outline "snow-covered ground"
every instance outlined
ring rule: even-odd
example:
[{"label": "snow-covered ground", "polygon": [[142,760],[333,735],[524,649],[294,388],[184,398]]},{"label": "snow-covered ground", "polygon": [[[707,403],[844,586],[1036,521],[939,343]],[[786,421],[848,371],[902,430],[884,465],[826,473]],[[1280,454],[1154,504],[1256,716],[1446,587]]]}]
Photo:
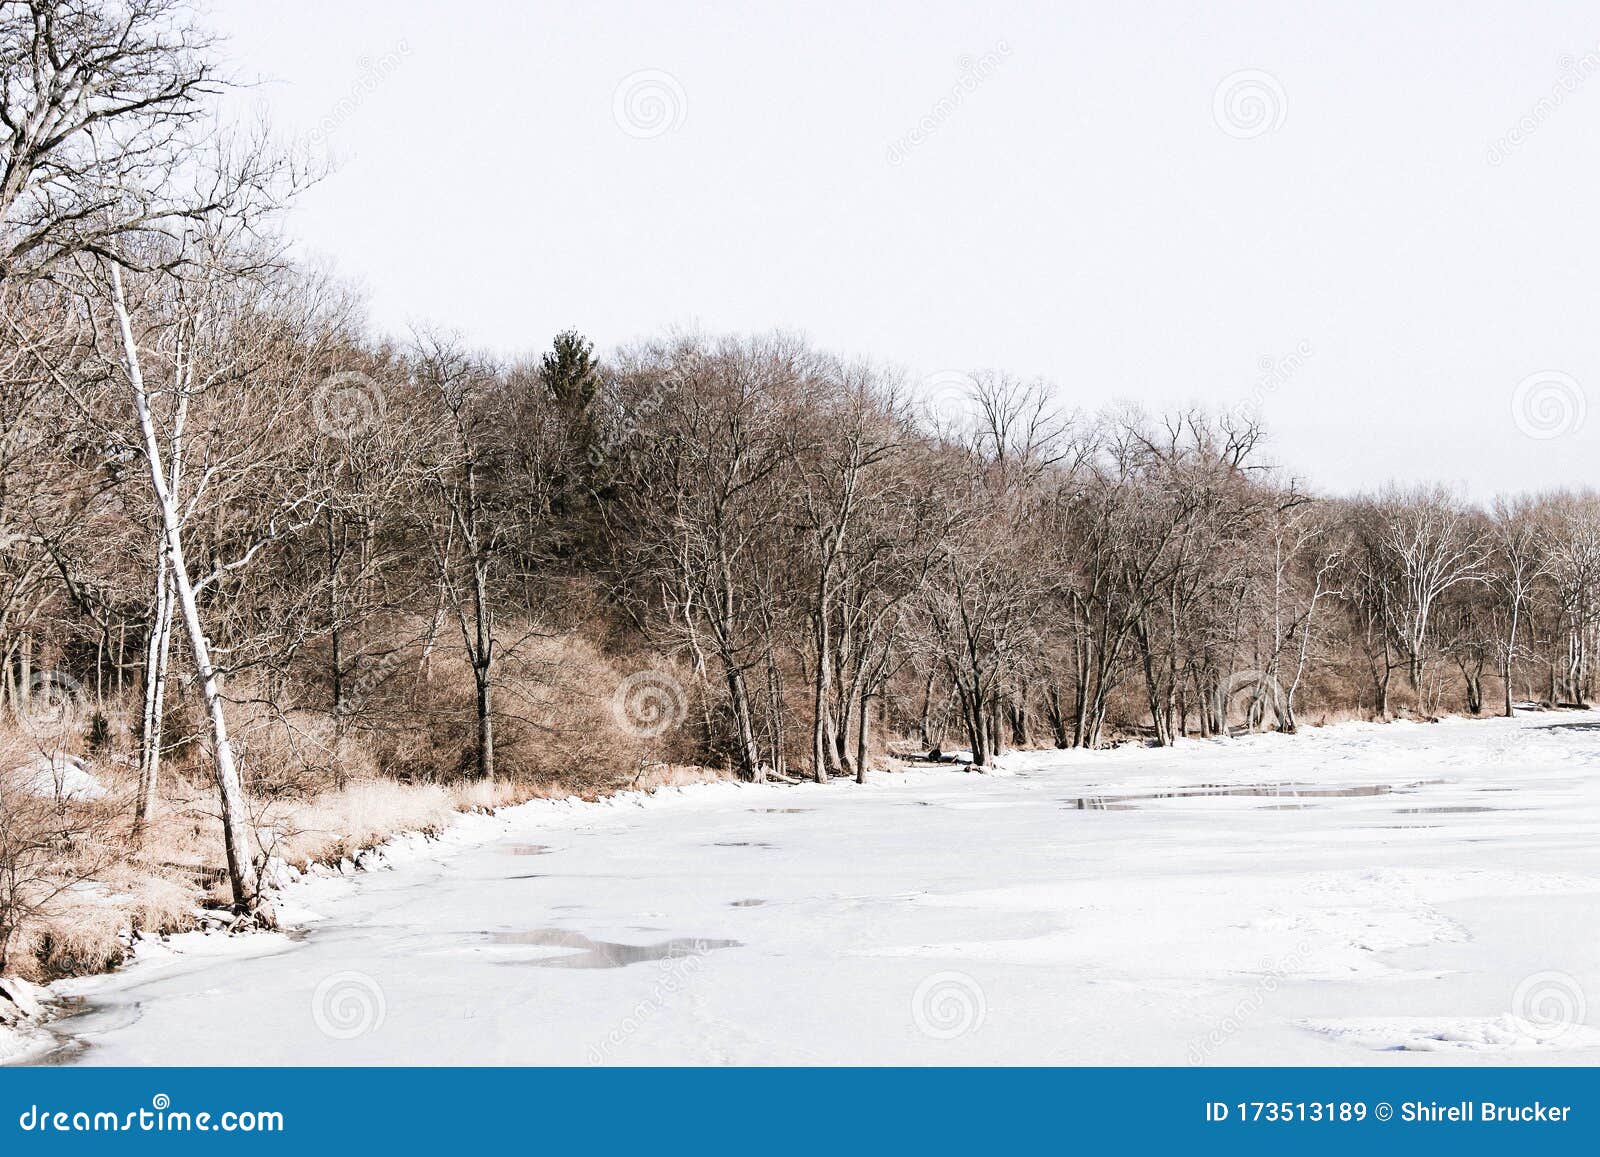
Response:
[{"label": "snow-covered ground", "polygon": [[317,912],[302,936],[184,937],[183,951],[147,950],[131,970],[66,986],[86,999],[85,1012],[52,1026],[72,1041],[54,1059],[101,1064],[675,1063],[1144,1064],[1600,1063],[1600,1028],[1591,1027],[1584,995],[1600,996],[1600,714],[1566,713],[1438,724],[1346,725],[1301,734],[1182,744],[1176,750],[1014,754],[996,776],[940,768],[821,787],[706,786],[586,805],[539,803],[465,821],[439,842],[408,841],[377,871],[292,885],[288,904]]}]

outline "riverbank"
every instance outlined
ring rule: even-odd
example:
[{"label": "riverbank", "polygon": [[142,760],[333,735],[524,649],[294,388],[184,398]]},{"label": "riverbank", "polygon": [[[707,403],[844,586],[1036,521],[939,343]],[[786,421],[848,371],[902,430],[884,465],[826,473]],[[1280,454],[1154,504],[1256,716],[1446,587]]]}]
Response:
[{"label": "riverbank", "polygon": [[1588,932],[1600,919],[1599,714],[1574,712],[1433,724],[1344,724],[1306,732],[1096,752],[1015,752],[999,777],[921,768],[856,784],[767,787],[728,783],[585,803],[538,802],[454,824],[444,837],[386,851],[384,870],[298,882],[284,896],[319,916],[248,957],[184,954],[56,987],[85,1003],[54,1028],[71,1039],[60,1059],[82,1063],[459,1064],[931,1063],[1157,1064],[1594,1063],[1600,1055],[1584,994],[1600,991],[1600,956]]}]

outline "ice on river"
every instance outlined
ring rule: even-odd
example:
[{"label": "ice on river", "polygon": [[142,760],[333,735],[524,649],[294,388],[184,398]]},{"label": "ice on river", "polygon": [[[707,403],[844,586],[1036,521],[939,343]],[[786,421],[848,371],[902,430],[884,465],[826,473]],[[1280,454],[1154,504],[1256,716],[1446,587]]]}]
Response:
[{"label": "ice on river", "polygon": [[1436,724],[1342,725],[1299,735],[1184,742],[1172,750],[1012,753],[1000,775],[937,768],[825,786],[714,785],[588,804],[542,802],[462,822],[441,841],[406,840],[378,871],[290,886],[287,903],[317,913],[302,935],[182,937],[176,951],[154,948],[121,975],[73,983],[84,1011],[53,1026],[71,1042],[55,1059],[98,1064],[668,1063],[1159,1064],[1600,1063],[1587,997],[1600,994],[1600,714],[1564,713]]}]

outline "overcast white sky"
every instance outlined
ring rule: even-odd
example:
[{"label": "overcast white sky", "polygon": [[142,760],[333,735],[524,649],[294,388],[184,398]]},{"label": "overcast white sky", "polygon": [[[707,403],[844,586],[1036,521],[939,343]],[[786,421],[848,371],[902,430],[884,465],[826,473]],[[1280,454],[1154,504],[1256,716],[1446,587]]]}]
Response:
[{"label": "overcast white sky", "polygon": [[1595,481],[1600,447],[1600,212],[1600,8],[1591,5],[1184,3],[761,3],[226,0],[211,9],[237,73],[265,81],[250,94],[285,133],[322,133],[341,166],[291,218],[296,236],[369,292],[375,322],[394,331],[426,319],[506,353],[543,346],[558,328],[578,326],[604,349],[681,324],[716,332],[793,329],[840,353],[870,355],[921,376],[985,366],[1053,380],[1069,403],[1238,404],[1270,380],[1262,405],[1276,457],[1322,489],[1351,490],[1391,479],[1439,478],[1482,494]]}]

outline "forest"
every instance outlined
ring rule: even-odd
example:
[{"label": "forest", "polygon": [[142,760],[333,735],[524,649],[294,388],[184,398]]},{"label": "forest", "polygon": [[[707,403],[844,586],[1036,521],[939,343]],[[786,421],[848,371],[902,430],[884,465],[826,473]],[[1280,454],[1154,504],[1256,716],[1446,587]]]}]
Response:
[{"label": "forest", "polygon": [[1600,613],[1600,496],[1588,491],[1515,495],[1480,504],[1444,486],[1400,484],[1362,495],[1327,495],[1276,460],[1253,405],[1159,413],[1077,405],[1073,385],[992,371],[942,375],[937,391],[892,365],[826,353],[800,335],[530,333],[525,356],[497,356],[446,330],[378,333],[350,287],[293,255],[292,203],[325,173],[307,150],[219,115],[219,47],[175,0],[99,3],[0,3],[0,968],[44,977],[114,964],[131,928],[158,931],[191,920],[196,888],[239,921],[270,920],[269,887],[287,865],[351,856],[397,829],[438,825],[451,810],[721,776],[757,781],[857,777],[932,758],[989,767],[1010,748],[1162,744],[1340,720],[1492,714],[1589,702]]}]

